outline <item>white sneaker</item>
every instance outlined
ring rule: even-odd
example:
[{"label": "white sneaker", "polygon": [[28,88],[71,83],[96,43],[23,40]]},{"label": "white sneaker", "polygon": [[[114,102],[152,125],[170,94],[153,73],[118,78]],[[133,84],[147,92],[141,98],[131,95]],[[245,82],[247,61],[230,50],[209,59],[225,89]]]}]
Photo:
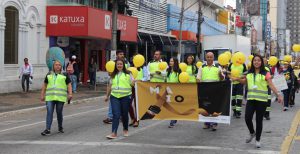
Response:
[{"label": "white sneaker", "polygon": [[288,107],[284,107],[283,111],[287,111],[288,109]]},{"label": "white sneaker", "polygon": [[260,141],[256,141],[256,148],[260,148],[261,146],[261,142]]},{"label": "white sneaker", "polygon": [[249,134],[249,136],[246,140],[246,143],[250,143],[252,140],[256,135],[254,132],[253,134]]}]

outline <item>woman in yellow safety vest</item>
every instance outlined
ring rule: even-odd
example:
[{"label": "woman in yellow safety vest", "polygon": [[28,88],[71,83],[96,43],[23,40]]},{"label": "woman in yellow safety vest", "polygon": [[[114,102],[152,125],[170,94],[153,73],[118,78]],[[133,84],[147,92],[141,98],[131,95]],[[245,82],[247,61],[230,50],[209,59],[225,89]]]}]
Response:
[{"label": "woman in yellow safety vest", "polygon": [[190,55],[188,55],[185,59],[184,61],[187,65],[187,69],[186,71],[189,75],[189,83],[196,83],[196,77],[198,69],[197,68],[195,65],[195,61],[194,56]]},{"label": "woman in yellow safety vest", "polygon": [[46,101],[47,114],[46,123],[46,129],[40,134],[44,136],[46,135],[50,135],[51,133],[50,131],[53,119],[53,115],[54,107],[56,106],[57,119],[58,125],[58,130],[60,133],[64,133],[63,126],[62,127],[63,117],[63,107],[67,100],[71,100],[72,96],[72,92],[71,79],[66,75],[62,74],[62,66],[60,62],[56,60],[53,64],[53,71],[49,72],[46,77],[41,91],[41,101]]},{"label": "woman in yellow safety vest", "polygon": [[[265,68],[262,57],[256,54],[252,60],[252,64],[251,67],[246,76],[247,77],[237,78],[232,78],[233,81],[238,81],[244,84],[247,84],[248,91],[247,96],[247,101],[245,115],[245,119],[248,129],[250,133],[249,137],[246,139],[246,143],[250,143],[255,136],[256,138],[256,147],[259,148],[261,147],[260,139],[263,127],[263,117],[266,110],[268,98],[268,85],[274,93],[275,93],[278,98],[278,102],[281,103],[283,102],[283,97],[279,94],[272,81],[270,73],[265,70]],[[256,112],[256,133],[255,130],[254,131],[252,120],[254,112]]]},{"label": "woman in yellow safety vest", "polygon": [[[169,62],[169,66],[167,70],[167,78],[166,82],[169,83],[179,83],[179,77],[178,79],[180,72],[178,71],[180,71],[179,67],[179,63],[177,58],[171,58]],[[171,120],[169,127],[169,128],[173,128],[177,122],[177,120]]]},{"label": "woman in yellow safety vest", "polygon": [[107,102],[109,97],[110,97],[110,101],[112,108],[113,117],[112,124],[112,134],[105,136],[109,139],[115,139],[117,136],[117,132],[119,124],[120,118],[121,117],[122,117],[123,129],[123,134],[126,138],[128,135],[128,123],[129,119],[128,115],[132,92],[132,87],[134,84],[134,79],[130,73],[130,72],[126,70],[125,63],[123,60],[119,59],[118,58],[115,62],[115,68],[111,75],[111,79],[110,84],[107,89],[107,93],[106,95],[105,102]]}]

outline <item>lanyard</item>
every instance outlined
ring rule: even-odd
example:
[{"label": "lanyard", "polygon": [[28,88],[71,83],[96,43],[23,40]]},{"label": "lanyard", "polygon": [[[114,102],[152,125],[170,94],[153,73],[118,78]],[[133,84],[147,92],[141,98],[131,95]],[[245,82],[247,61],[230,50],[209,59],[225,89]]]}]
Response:
[{"label": "lanyard", "polygon": [[54,86],[55,88],[56,84],[57,74],[54,74],[53,76],[53,80]]},{"label": "lanyard", "polygon": [[119,81],[120,77],[122,74],[121,72],[119,76],[119,72],[117,75],[117,86],[119,90]]},{"label": "lanyard", "polygon": [[255,86],[256,77],[256,73],[254,73],[254,75],[253,80]]}]

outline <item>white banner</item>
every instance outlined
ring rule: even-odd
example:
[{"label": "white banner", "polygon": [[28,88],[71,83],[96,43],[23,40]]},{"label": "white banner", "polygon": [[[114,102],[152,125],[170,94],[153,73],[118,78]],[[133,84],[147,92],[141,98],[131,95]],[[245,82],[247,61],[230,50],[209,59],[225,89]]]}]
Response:
[{"label": "white banner", "polygon": [[282,91],[283,90],[288,89],[287,83],[285,79],[284,75],[275,75],[273,79],[272,80],[273,83],[278,91]]}]

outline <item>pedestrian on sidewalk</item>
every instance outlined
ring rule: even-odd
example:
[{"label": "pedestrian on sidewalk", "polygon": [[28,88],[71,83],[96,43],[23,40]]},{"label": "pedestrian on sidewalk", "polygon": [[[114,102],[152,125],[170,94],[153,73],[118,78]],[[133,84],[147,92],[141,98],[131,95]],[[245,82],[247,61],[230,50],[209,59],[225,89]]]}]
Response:
[{"label": "pedestrian on sidewalk", "polygon": [[[180,72],[178,59],[174,57],[172,58],[171,58],[169,62],[169,66],[167,70],[167,74],[166,81],[168,83],[179,83],[179,76]],[[173,128],[177,122],[177,120],[171,120],[169,126],[167,127],[172,128]]]},{"label": "pedestrian on sidewalk", "polygon": [[[216,82],[224,80],[224,75],[222,71],[222,68],[218,65],[214,63],[214,55],[212,52],[208,52],[206,55],[206,60],[207,60],[206,64],[205,64],[201,67],[200,67],[198,72],[197,77],[198,82]],[[204,129],[210,129],[210,127],[212,131],[216,131],[217,129],[218,123],[212,122],[205,122],[203,128]]]},{"label": "pedestrian on sidewalk", "polygon": [[282,91],[284,96],[284,107],[283,111],[286,111],[290,108],[288,107],[293,107],[290,104],[291,92],[293,84],[294,78],[294,73],[292,68],[290,64],[288,63],[290,62],[284,62],[283,73],[285,77],[288,88],[289,89],[286,89]]},{"label": "pedestrian on sidewalk", "polygon": [[[258,55],[255,55],[251,63],[252,64],[250,69],[247,74],[246,77],[244,76],[240,78],[231,77],[232,81],[237,81],[243,84],[247,84],[248,91],[247,96],[247,101],[245,115],[245,121],[247,126],[250,133],[249,137],[246,139],[246,143],[250,143],[255,136],[256,138],[256,148],[260,148],[261,144],[260,140],[263,127],[263,117],[267,107],[268,97],[268,86],[269,86],[271,90],[275,93],[278,98],[278,103],[282,103],[283,102],[283,98],[277,90],[272,82],[270,72],[266,72],[262,57]],[[256,131],[254,130],[253,125],[252,119],[255,112],[256,112]]]},{"label": "pedestrian on sidewalk", "polygon": [[58,124],[58,130],[60,133],[64,133],[63,127],[62,122],[63,124],[63,107],[67,100],[71,100],[72,96],[72,89],[71,82],[70,78],[66,75],[62,73],[62,66],[60,62],[59,61],[55,61],[53,65],[53,71],[49,72],[46,76],[41,92],[41,101],[46,101],[47,114],[46,119],[46,129],[40,134],[44,136],[52,134],[51,133],[51,124],[52,126],[54,108],[56,107],[57,120]]},{"label": "pedestrian on sidewalk", "polygon": [[89,76],[90,80],[90,88],[95,86],[96,80],[97,65],[97,63],[95,62],[93,57],[91,57],[90,60],[88,67]]},{"label": "pedestrian on sidewalk", "polygon": [[120,120],[120,117],[122,117],[123,129],[123,134],[126,138],[128,135],[128,126],[129,116],[128,118],[129,109],[131,98],[132,90],[132,86],[134,86],[134,79],[130,72],[126,70],[125,63],[123,60],[119,59],[118,58],[115,62],[115,68],[112,74],[111,75],[111,81],[109,86],[108,87],[105,102],[107,102],[110,96],[110,101],[112,108],[113,117],[112,128],[112,134],[105,136],[109,139],[115,139],[117,136],[117,132]]},{"label": "pedestrian on sidewalk", "polygon": [[[19,80],[21,77],[21,81],[23,92],[27,92],[29,91],[29,87],[30,79],[30,77],[32,81],[33,77],[32,75],[33,73],[33,69],[32,65],[28,62],[28,58],[24,58],[24,66],[23,64],[20,68]],[[25,81],[26,83],[26,89],[25,86]]]},{"label": "pedestrian on sidewalk", "polygon": [[76,57],[74,54],[71,58],[71,59],[67,65],[67,73],[70,79],[71,79],[72,87],[72,91],[73,93],[77,93],[77,81],[78,83],[77,79],[79,72],[79,70],[78,65],[76,61]]}]

